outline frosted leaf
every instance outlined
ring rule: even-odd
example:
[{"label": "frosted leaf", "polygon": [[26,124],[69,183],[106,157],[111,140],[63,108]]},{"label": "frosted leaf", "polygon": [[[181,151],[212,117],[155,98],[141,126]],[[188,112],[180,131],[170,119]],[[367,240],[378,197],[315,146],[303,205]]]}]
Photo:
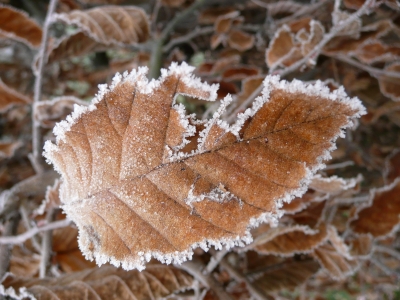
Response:
[{"label": "frosted leaf", "polygon": [[161,78],[149,82],[146,78],[147,68],[142,68],[116,78],[111,87],[103,86],[89,107],[76,107],[75,112],[55,127],[56,143],[46,142],[44,155],[62,175],[60,195],[64,210],[79,228],[79,245],[85,256],[101,264],[108,262],[126,269],[143,269],[151,256],[165,263],[181,263],[192,257],[194,248],[243,246],[252,240],[249,229],[263,223],[275,224],[282,213],[278,210],[283,204],[304,193],[315,172],[324,166],[323,161],[329,157],[329,151],[334,149],[334,142],[344,129],[352,125],[352,120],[365,112],[358,99],[350,99],[341,91],[330,92],[321,82],[309,86],[298,81],[286,82],[275,76],[265,78],[263,93],[245,113],[240,115],[237,122],[231,126],[219,119],[230,99],[226,97],[221,107],[208,122],[199,122],[192,116],[185,116],[184,108],[174,103],[178,93],[212,101],[216,98],[217,86],[203,83],[192,75],[193,68],[184,63],[182,65],[172,64],[168,70],[163,70]]}]

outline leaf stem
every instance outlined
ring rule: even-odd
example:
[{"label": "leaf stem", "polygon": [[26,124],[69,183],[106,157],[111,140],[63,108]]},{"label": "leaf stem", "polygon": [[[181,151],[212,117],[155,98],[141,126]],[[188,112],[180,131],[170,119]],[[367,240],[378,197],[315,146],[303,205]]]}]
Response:
[{"label": "leaf stem", "polygon": [[204,5],[207,0],[196,0],[192,5],[185,10],[175,16],[168,24],[162,32],[160,36],[156,41],[151,55],[150,61],[150,65],[149,78],[158,78],[160,75],[160,71],[162,62],[163,46],[170,34],[178,23],[185,19],[189,15],[197,9],[203,5]]},{"label": "leaf stem", "polygon": [[41,154],[42,150],[43,142],[43,138],[41,132],[40,124],[35,118],[36,106],[35,104],[41,101],[42,92],[43,70],[47,53],[47,47],[49,35],[49,30],[51,23],[51,17],[55,10],[58,0],[51,0],[49,6],[46,17],[43,27],[43,32],[42,37],[41,46],[38,53],[38,65],[36,70],[34,70],[35,76],[34,95],[33,99],[32,114],[33,129],[32,134],[32,147],[34,164],[37,168],[36,172],[43,172],[44,168],[44,161]]}]

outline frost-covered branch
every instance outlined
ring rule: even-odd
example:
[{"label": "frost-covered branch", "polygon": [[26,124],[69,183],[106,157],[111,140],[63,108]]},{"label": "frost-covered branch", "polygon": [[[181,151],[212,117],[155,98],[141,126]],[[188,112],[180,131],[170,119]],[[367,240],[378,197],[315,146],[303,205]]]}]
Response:
[{"label": "frost-covered branch", "polygon": [[63,219],[65,220],[56,221],[45,225],[40,227],[35,227],[30,230],[27,231],[22,234],[15,236],[6,236],[0,237],[0,244],[20,244],[31,238],[37,234],[41,232],[62,228],[69,226],[71,224],[71,220],[67,219]]},{"label": "frost-covered branch", "polygon": [[207,0],[196,0],[191,6],[179,14],[178,14],[170,21],[156,41],[151,54],[150,63],[149,78],[158,78],[160,74],[161,64],[162,58],[163,46],[170,34],[173,30],[177,24],[178,24],[188,16],[195,11],[200,7],[205,4]]},{"label": "frost-covered branch", "polygon": [[163,47],[163,52],[167,52],[169,51],[175,46],[179,44],[185,43],[189,41],[198,36],[213,33],[215,30],[213,26],[209,26],[205,27],[201,27],[203,28],[198,27],[194,30],[185,35],[172,39],[170,42]]},{"label": "frost-covered branch", "polygon": [[383,76],[395,78],[400,79],[400,73],[392,71],[384,70],[372,67],[361,63],[351,58],[344,55],[337,55],[323,54],[325,55],[341,61],[349,64],[354,66],[367,72],[372,76],[377,77]]},{"label": "frost-covered branch", "polygon": [[34,104],[41,101],[42,91],[43,73],[43,69],[45,64],[47,53],[47,47],[49,36],[49,30],[51,23],[51,19],[56,7],[58,0],[51,0],[48,9],[46,17],[43,28],[42,40],[38,55],[38,59],[37,68],[34,73],[35,73],[34,98],[34,102],[32,110],[32,120],[33,124],[32,129],[32,136],[33,166],[37,169],[36,172],[43,172],[43,166],[44,162],[41,154],[43,145],[43,139],[41,133],[40,123],[35,119],[36,106]]},{"label": "frost-covered branch", "polygon": [[225,256],[220,262],[220,266],[226,270],[230,275],[232,277],[237,281],[246,283],[246,285],[249,291],[254,298],[258,300],[263,300],[268,299],[263,295],[264,294],[260,291],[254,286],[252,284],[246,277],[233,267],[230,265]]}]

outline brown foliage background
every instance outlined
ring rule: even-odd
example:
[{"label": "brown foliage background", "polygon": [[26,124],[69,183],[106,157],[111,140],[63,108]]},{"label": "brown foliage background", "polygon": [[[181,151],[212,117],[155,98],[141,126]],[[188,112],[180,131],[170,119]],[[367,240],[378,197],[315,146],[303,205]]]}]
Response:
[{"label": "brown foliage background", "polygon": [[[400,194],[400,93],[400,9],[397,1],[268,1],[178,0],[174,1],[104,0],[13,1],[0,0],[0,217],[2,221],[0,243],[0,276],[4,275],[0,293],[12,298],[35,297],[39,299],[152,299],[170,296],[187,299],[299,299],[335,299],[340,296],[345,298],[394,299],[399,296],[400,238],[399,232]],[[85,145],[79,139],[102,140],[108,115],[120,122],[106,145],[111,157],[121,150],[118,131],[125,130],[130,104],[128,95],[135,89],[130,82],[115,83],[113,92],[102,94],[96,85],[112,82],[115,73],[149,66],[148,79],[159,77],[161,68],[168,68],[172,62],[185,62],[196,67],[193,74],[209,84],[219,84],[215,103],[199,100],[212,97],[206,85],[188,86],[172,72],[154,96],[164,105],[156,109],[145,93],[138,93],[137,119],[149,120],[137,131],[128,132],[133,138],[154,128],[155,141],[132,146],[123,159],[126,167],[134,161],[154,160],[150,172],[142,171],[148,166],[143,162],[128,180],[143,179],[135,187],[153,195],[150,208],[160,213],[160,221],[152,224],[167,235],[175,251],[185,251],[195,242],[208,238],[220,241],[244,235],[251,217],[259,213],[251,204],[266,212],[277,211],[274,202],[289,187],[297,189],[305,170],[270,155],[269,150],[284,151],[312,168],[340,131],[357,112],[347,107],[334,107],[322,96],[313,97],[277,89],[272,92],[270,103],[243,125],[240,142],[225,132],[221,123],[212,127],[203,147],[208,153],[166,163],[169,153],[165,145],[174,153],[196,150],[206,123],[193,121],[212,119],[216,111],[227,124],[233,124],[238,114],[245,112],[261,93],[263,79],[268,75],[278,75],[290,81],[295,79],[312,84],[319,79],[333,92],[342,85],[349,97],[359,97],[367,111],[336,145],[325,168],[312,177],[305,195],[283,204],[277,225],[263,224],[251,231],[252,243],[228,249],[193,249],[192,261],[177,265],[162,265],[152,258],[144,271],[127,271],[107,265],[99,267],[84,258],[78,246],[78,229],[81,239],[91,238],[90,251],[101,244],[105,253],[121,260],[127,257],[112,232],[93,221],[94,212],[118,223],[127,211],[119,206],[118,213],[107,205],[114,200],[107,191],[120,193],[133,187],[121,180],[99,176],[107,185],[85,185],[85,174],[74,171],[78,161],[84,173],[94,165],[84,165]],[[132,248],[147,245],[148,249],[170,252],[170,245],[150,230],[123,227],[119,229]],[[95,93],[100,100],[95,110],[73,125],[63,141],[57,141],[51,129],[75,110],[74,105],[88,106]],[[326,113],[332,118],[322,126],[300,126],[294,131],[315,143],[307,149],[299,146],[294,135],[288,134],[285,144],[282,137],[306,110],[320,116]],[[255,180],[241,186],[239,181],[231,182],[232,161],[286,186],[281,191],[272,184]],[[51,158],[63,175],[64,183],[40,155],[46,139],[63,148],[64,167],[60,158]],[[292,100],[298,104],[281,122],[283,131],[263,128]],[[85,209],[65,205],[69,193],[97,196]],[[197,202],[186,198],[191,190],[195,195],[216,193],[223,203],[208,199]],[[97,168],[119,173],[101,154],[97,159]],[[219,111],[220,100],[230,93],[234,100],[223,112]],[[69,215],[85,212],[85,216],[68,221],[60,208],[62,201]],[[153,186],[161,187],[172,203],[162,209],[163,196]],[[93,131],[83,135],[80,126],[90,124]],[[175,224],[170,227],[163,225],[168,216]],[[260,120],[256,129],[248,125],[255,119]],[[229,192],[242,200],[224,198]],[[182,117],[182,107],[193,117]],[[154,145],[163,136],[167,144]],[[257,133],[258,142],[249,133],[252,129]],[[177,211],[190,202],[191,209]],[[171,106],[175,93],[178,106]],[[187,146],[182,144],[182,136],[188,138]],[[185,135],[191,125],[194,134]],[[167,111],[170,117],[159,121]],[[60,190],[60,183],[71,187]],[[101,206],[95,199],[106,199]],[[99,243],[98,236],[109,242]],[[146,220],[146,211],[139,216]],[[261,157],[264,164],[254,160]],[[184,230],[194,228],[190,234]]]}]

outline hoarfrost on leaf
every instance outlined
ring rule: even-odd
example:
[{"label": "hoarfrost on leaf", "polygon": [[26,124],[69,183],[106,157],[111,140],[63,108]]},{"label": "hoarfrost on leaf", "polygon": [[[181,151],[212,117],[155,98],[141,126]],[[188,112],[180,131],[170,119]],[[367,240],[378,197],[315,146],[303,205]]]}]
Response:
[{"label": "hoarfrost on leaf", "polygon": [[110,87],[102,86],[89,107],[77,107],[73,114],[55,127],[56,143],[46,142],[44,155],[61,175],[63,182],[59,193],[66,215],[74,221],[79,229],[79,246],[86,257],[102,264],[108,262],[126,269],[143,269],[152,256],[164,263],[181,263],[191,258],[195,247],[203,249],[242,246],[251,242],[250,228],[265,222],[275,226],[282,213],[279,209],[282,204],[302,195],[306,190],[316,171],[322,168],[342,130],[352,125],[352,120],[366,112],[359,99],[349,99],[342,90],[331,93],[321,82],[306,84],[299,81],[287,82],[276,76],[266,76],[262,95],[255,100],[253,106],[238,116],[236,123],[230,125],[220,119],[231,97],[224,98],[220,108],[210,120],[203,122],[185,114],[184,106],[174,103],[178,94],[211,101],[216,99],[218,86],[202,82],[192,74],[194,68],[184,64],[171,64],[169,69],[162,70],[160,79],[149,82],[146,77],[147,68],[141,68],[115,77]]}]

